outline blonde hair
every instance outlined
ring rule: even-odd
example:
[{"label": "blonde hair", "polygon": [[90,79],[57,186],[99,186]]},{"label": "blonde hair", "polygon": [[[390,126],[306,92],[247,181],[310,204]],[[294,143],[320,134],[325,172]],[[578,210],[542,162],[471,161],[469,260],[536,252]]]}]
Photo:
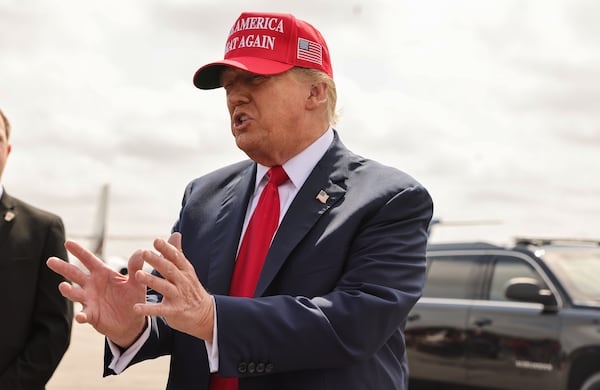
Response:
[{"label": "blonde hair", "polygon": [[307,68],[300,67],[296,67],[292,69],[301,72],[316,82],[324,82],[327,87],[327,98],[328,118],[331,125],[335,124],[339,118],[338,114],[336,110],[337,96],[336,86],[335,83],[331,77],[325,73],[319,70]]}]

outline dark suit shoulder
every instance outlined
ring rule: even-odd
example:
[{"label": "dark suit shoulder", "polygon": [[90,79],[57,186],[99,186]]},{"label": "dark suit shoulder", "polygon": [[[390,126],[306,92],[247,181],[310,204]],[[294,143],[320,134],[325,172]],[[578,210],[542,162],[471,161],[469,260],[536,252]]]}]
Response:
[{"label": "dark suit shoulder", "polygon": [[333,171],[332,180],[340,182],[347,180],[346,185],[358,184],[365,190],[386,188],[390,190],[401,190],[411,188],[423,188],[422,184],[409,174],[395,167],[389,166],[372,159],[366,158],[351,151],[344,146],[341,141],[338,141],[326,155],[322,161],[325,166],[329,163],[333,164]]},{"label": "dark suit shoulder", "polygon": [[53,213],[32,205],[18,198],[16,198],[4,192],[2,196],[2,202],[8,209],[12,209],[21,216],[26,216],[31,219],[39,221],[52,222],[58,222],[62,224],[62,219],[57,215]]},{"label": "dark suit shoulder", "polygon": [[219,189],[224,187],[232,180],[243,172],[253,173],[255,164],[252,160],[244,160],[239,162],[223,167],[199,177],[190,182],[186,190],[186,193],[193,191],[196,187],[203,186],[215,189]]},{"label": "dark suit shoulder", "polygon": [[365,175],[373,182],[379,182],[381,184],[387,183],[392,184],[394,183],[401,188],[414,187],[422,187],[421,183],[408,173],[395,167],[386,165],[374,160],[368,159],[363,159],[361,167],[363,169],[357,169],[358,173]]}]

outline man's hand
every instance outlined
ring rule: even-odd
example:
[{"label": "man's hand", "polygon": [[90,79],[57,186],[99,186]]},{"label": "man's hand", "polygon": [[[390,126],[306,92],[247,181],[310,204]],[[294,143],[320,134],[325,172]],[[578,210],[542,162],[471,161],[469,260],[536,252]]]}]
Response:
[{"label": "man's hand", "polygon": [[[74,316],[78,323],[89,323],[100,333],[108,337],[116,344],[124,348],[128,347],[137,339],[144,328],[146,323],[145,317],[133,310],[135,304],[145,302],[146,292],[145,286],[132,277],[124,276],[109,267],[89,251],[73,241],[66,241],[65,246],[70,253],[79,259],[82,264],[90,273],[86,273],[74,265],[55,257],[48,259],[47,264],[49,268],[77,285],[72,285],[66,282],[60,283],[58,287],[62,295],[72,301],[81,303],[83,307],[81,311]],[[128,275],[133,275],[143,267],[142,251],[137,251],[131,257],[128,264]]]},{"label": "man's hand", "polygon": [[146,285],[163,295],[162,301],[156,304],[150,303],[138,303],[133,307],[137,317],[150,316],[161,316],[166,320],[170,327],[198,338],[211,341],[213,336],[214,312],[214,301],[198,280],[196,273],[192,265],[185,257],[181,248],[181,233],[173,233],[168,242],[162,239],[155,239],[154,244],[155,249],[163,255],[161,256],[148,250],[142,252],[141,258],[161,274],[162,278],[150,274],[139,269],[134,275],[138,283]]}]

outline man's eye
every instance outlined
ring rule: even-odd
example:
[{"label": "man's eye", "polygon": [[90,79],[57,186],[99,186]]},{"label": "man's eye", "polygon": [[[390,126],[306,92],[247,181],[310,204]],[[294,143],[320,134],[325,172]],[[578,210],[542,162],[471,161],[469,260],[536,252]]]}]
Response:
[{"label": "man's eye", "polygon": [[230,80],[224,80],[226,81],[222,81],[221,84],[225,90],[226,90],[231,87],[232,83],[232,81]]},{"label": "man's eye", "polygon": [[257,84],[262,82],[267,79],[267,76],[259,75],[252,75],[249,79],[253,84]]}]

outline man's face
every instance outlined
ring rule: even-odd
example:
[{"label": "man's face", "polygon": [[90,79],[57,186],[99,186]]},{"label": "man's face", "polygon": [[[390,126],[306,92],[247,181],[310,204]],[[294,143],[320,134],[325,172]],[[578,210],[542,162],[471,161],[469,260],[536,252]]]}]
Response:
[{"label": "man's face", "polygon": [[301,151],[316,139],[312,129],[306,127],[306,103],[311,91],[311,82],[290,71],[271,76],[261,76],[233,68],[226,68],[221,77],[222,84],[226,92],[228,109],[230,114],[232,132],[235,138],[237,146],[255,161],[267,166],[280,165]]},{"label": "man's face", "polygon": [[11,146],[8,141],[4,122],[0,119],[0,178],[1,178],[8,156],[11,150]]}]

